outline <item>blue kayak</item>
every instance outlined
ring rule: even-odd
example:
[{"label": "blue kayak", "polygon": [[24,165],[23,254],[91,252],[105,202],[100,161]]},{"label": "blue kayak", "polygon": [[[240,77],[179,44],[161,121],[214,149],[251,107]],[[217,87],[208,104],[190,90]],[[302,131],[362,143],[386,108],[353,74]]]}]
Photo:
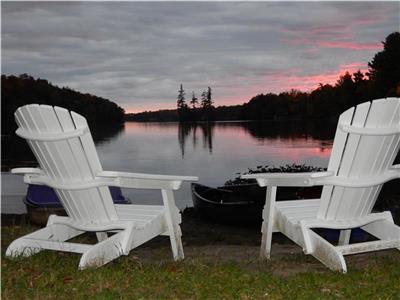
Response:
[{"label": "blue kayak", "polygon": [[[59,200],[57,195],[53,189],[47,186],[39,185],[29,184],[26,197],[25,197],[24,201],[27,206],[39,208],[43,207],[44,208],[61,208],[62,206]],[[120,188],[111,186],[109,187],[111,194],[113,200],[115,204],[127,204],[129,203],[128,199],[124,197]]]}]

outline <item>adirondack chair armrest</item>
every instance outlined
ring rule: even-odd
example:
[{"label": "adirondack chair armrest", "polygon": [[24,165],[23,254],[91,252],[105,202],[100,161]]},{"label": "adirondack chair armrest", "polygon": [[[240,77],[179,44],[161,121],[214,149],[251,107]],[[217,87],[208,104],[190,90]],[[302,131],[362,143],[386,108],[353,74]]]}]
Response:
[{"label": "adirondack chair armrest", "polygon": [[36,182],[37,177],[38,178],[41,178],[44,174],[44,173],[41,169],[37,168],[13,168],[10,173],[18,175],[23,175],[23,181],[27,184],[44,184],[41,182]]},{"label": "adirondack chair armrest", "polygon": [[31,174],[34,175],[43,175],[43,171],[41,169],[37,168],[15,168],[11,169],[11,171],[12,174],[21,175]]},{"label": "adirondack chair armrest", "polygon": [[390,168],[381,174],[368,177],[353,177],[335,176],[316,178],[313,179],[315,185],[334,185],[343,187],[360,188],[370,187],[380,185],[391,180],[395,179],[400,178],[400,165],[395,165]]},{"label": "adirondack chair armrest", "polygon": [[263,187],[266,186],[289,186],[296,187],[307,186],[311,186],[318,185],[315,183],[319,180],[317,179],[333,177],[334,173],[330,171],[320,172],[296,173],[262,173],[250,174],[242,175],[241,178],[246,179],[256,179],[259,185]]},{"label": "adirondack chair armrest", "polygon": [[183,181],[197,181],[199,177],[191,176],[182,176],[166,175],[152,174],[136,173],[122,172],[104,171],[97,174],[96,173],[96,177],[101,178],[108,178],[113,179],[113,184],[115,183],[116,186],[127,188],[134,188],[155,189],[178,190],[180,187]]}]

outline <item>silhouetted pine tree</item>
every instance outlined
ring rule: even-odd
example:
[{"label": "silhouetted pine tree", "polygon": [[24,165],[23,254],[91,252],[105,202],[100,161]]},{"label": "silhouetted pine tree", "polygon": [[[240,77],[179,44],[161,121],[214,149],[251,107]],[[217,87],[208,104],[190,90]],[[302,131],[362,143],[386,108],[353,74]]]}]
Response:
[{"label": "silhouetted pine tree", "polygon": [[202,117],[203,120],[205,120],[209,121],[214,119],[213,110],[214,110],[212,98],[212,91],[210,87],[208,87],[207,90],[203,91],[201,97]]},{"label": "silhouetted pine tree", "polygon": [[192,98],[190,102],[190,105],[191,103],[193,109],[195,109],[197,104],[198,104],[198,99],[195,95],[195,93],[193,90],[192,94]]},{"label": "silhouetted pine tree", "polygon": [[201,95],[201,106],[203,109],[207,107],[207,92],[205,91],[203,91]]},{"label": "silhouetted pine tree", "polygon": [[213,106],[212,95],[212,91],[210,87],[208,87],[207,90],[203,91],[201,97],[201,104],[202,108],[207,109],[211,108]]},{"label": "silhouetted pine tree", "polygon": [[183,109],[186,105],[187,107],[185,100],[185,91],[183,90],[183,86],[181,83],[180,88],[178,91],[177,106],[178,110]]},{"label": "silhouetted pine tree", "polygon": [[183,86],[181,83],[179,91],[178,92],[177,106],[179,121],[187,121],[189,116],[188,113],[188,107],[185,100],[185,92],[183,88]]}]

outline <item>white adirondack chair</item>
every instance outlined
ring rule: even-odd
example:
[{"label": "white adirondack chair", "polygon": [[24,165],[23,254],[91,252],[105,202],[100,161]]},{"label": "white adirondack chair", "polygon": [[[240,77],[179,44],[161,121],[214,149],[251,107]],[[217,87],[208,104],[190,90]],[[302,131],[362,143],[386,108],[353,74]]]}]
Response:
[{"label": "white adirondack chair", "polygon": [[[340,116],[327,172],[305,173],[269,173],[245,175],[241,178],[256,179],[260,186],[267,186],[266,203],[263,212],[261,258],[270,259],[272,232],[281,232],[303,248],[305,254],[311,254],[332,270],[347,272],[344,255],[394,248],[400,249],[400,227],[395,225],[390,212],[373,213],[372,209],[384,182],[400,177],[400,165],[392,165],[400,147],[400,98],[387,98],[361,104],[346,111]],[[285,201],[275,201],[277,186],[314,186],[324,185],[320,199]],[[351,229],[360,228],[376,237],[377,241],[349,244]],[[338,245],[334,246],[312,230],[314,228],[341,229]]]},{"label": "white adirondack chair", "polygon": [[[82,253],[79,265],[80,269],[90,266],[100,266],[122,255],[128,255],[130,250],[159,235],[169,235],[174,259],[184,259],[180,228],[181,216],[174,202],[173,191],[179,189],[183,181],[196,181],[198,177],[184,176],[175,176],[103,171],[85,118],[75,113],[62,108],[35,104],[21,107],[15,113],[16,121],[19,127],[16,133],[26,139],[38,161],[40,168],[14,168],[11,173],[24,174],[25,183],[43,184],[54,188],[68,216],[64,217],[54,215],[50,216],[46,227],[17,239],[11,243],[6,252],[6,256],[29,256],[45,249]],[[114,205],[108,186],[117,186],[125,188],[160,189],[164,205]],[[66,241],[85,232],[96,232],[98,243],[91,245],[70,242]],[[109,237],[107,233],[115,233]]]}]

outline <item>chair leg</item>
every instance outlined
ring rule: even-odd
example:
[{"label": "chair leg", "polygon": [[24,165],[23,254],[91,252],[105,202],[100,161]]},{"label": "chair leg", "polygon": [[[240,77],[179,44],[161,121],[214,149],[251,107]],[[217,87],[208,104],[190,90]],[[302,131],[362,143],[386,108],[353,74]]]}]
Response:
[{"label": "chair leg", "polygon": [[165,209],[166,210],[165,215],[167,225],[174,259],[176,261],[184,259],[184,255],[182,243],[181,238],[181,230],[179,225],[173,215],[175,206],[174,199],[173,190],[162,190],[162,196]]},{"label": "chair leg", "polygon": [[338,271],[343,273],[347,273],[347,267],[345,262],[344,257],[340,252],[336,250],[334,246],[317,234],[310,229],[306,229],[308,237],[310,240],[312,250],[311,250],[310,254],[316,258],[330,269],[334,271]]},{"label": "chair leg", "polygon": [[32,243],[32,241],[24,239],[24,236],[13,241],[9,246],[6,251],[6,257],[12,257],[12,258],[21,256],[26,257],[28,257],[33,255],[43,250],[45,250],[36,243]]},{"label": "chair leg", "polygon": [[99,267],[111,261],[124,254],[123,245],[124,241],[126,238],[126,234],[130,234],[125,230],[111,236],[111,237],[96,244],[83,254],[80,260],[79,265],[79,269],[84,269],[88,267]]},{"label": "chair leg", "polygon": [[96,236],[98,241],[100,242],[105,240],[109,237],[108,236],[107,232],[96,232]]},{"label": "chair leg", "polygon": [[268,220],[264,220],[266,221],[263,221],[261,230],[262,234],[261,246],[260,251],[260,259],[270,259],[271,252],[272,236],[272,230],[268,230],[269,224]]},{"label": "chair leg", "polygon": [[32,233],[26,235],[17,239],[10,244],[6,251],[6,256],[10,257],[14,257],[21,256],[27,257],[39,252],[46,248],[41,245],[41,240],[46,241],[44,242],[51,241],[63,242],[68,240],[83,233],[83,231],[79,231],[72,228],[66,225],[62,224],[51,224],[42,229],[36,231]]},{"label": "chair leg", "polygon": [[131,250],[141,245],[165,231],[165,223],[163,214],[158,216],[158,217],[152,220],[152,222],[144,227],[138,228],[135,227],[135,222],[130,222],[127,227],[127,228],[120,232],[115,234],[108,238],[94,245],[82,255],[79,265],[79,269],[83,269],[89,267],[99,267],[117,258],[122,255],[128,255]]},{"label": "chair leg", "polygon": [[260,252],[260,259],[270,259],[271,251],[272,239],[275,208],[274,206],[276,197],[276,192],[277,188],[274,186],[270,187],[267,187],[266,198],[265,205],[263,211],[263,221],[261,229],[262,235],[261,247]]},{"label": "chair leg", "polygon": [[340,233],[338,245],[348,245],[350,240],[351,234],[351,229],[347,229],[345,230],[341,230]]}]

